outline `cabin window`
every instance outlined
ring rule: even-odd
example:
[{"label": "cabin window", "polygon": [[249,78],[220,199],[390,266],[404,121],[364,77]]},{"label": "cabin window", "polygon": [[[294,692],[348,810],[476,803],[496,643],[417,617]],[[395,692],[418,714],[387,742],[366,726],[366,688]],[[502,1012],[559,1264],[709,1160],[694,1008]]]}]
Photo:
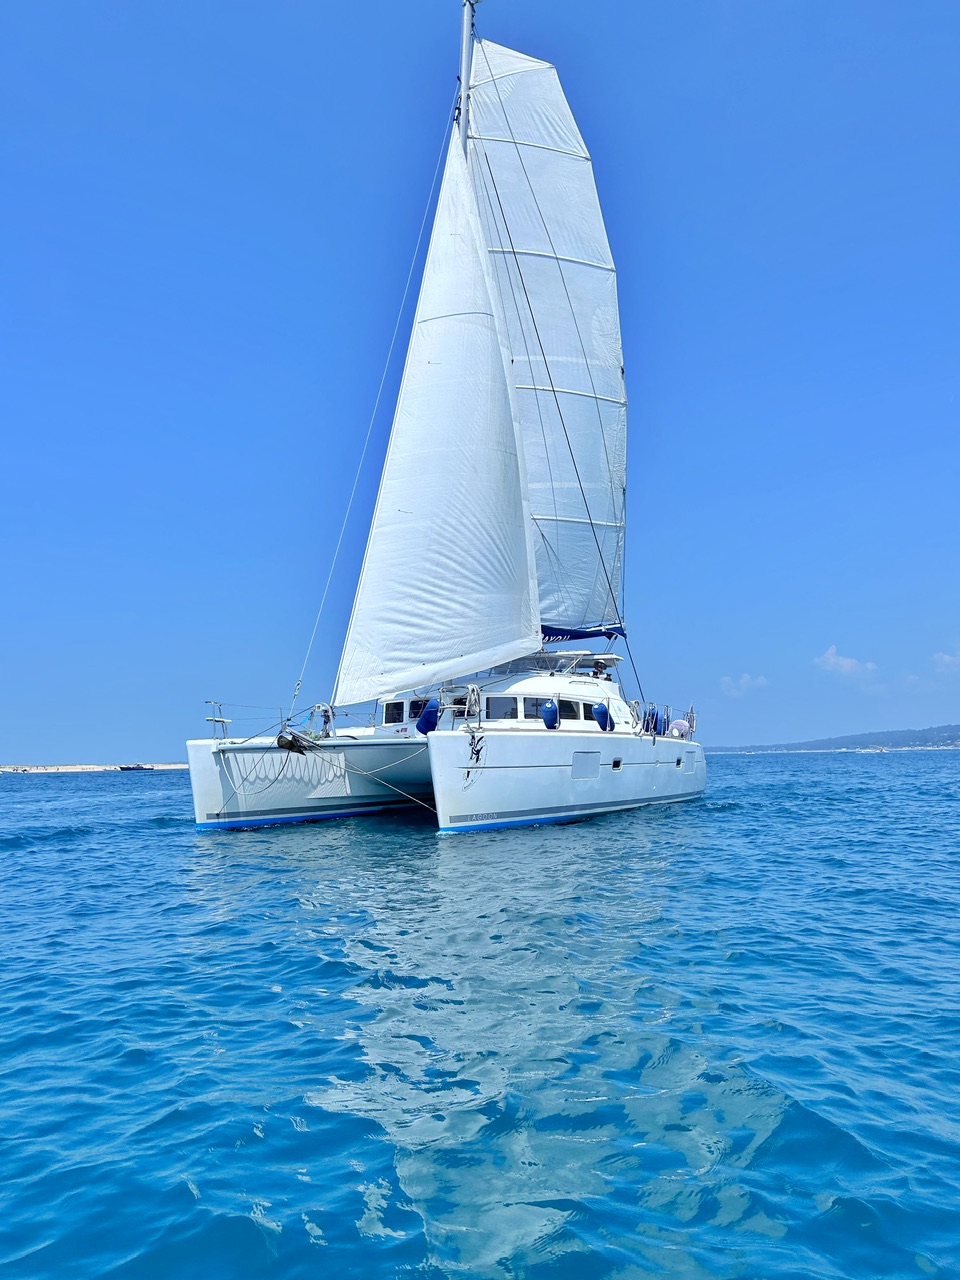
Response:
[{"label": "cabin window", "polygon": [[524,718],[529,719],[541,719],[543,706],[550,699],[546,698],[530,697],[523,698],[524,714]]},{"label": "cabin window", "polygon": [[466,714],[466,697],[458,697],[452,700],[453,716],[454,720],[465,718]]},{"label": "cabin window", "polygon": [[418,720],[427,705],[427,700],[419,700],[415,699],[410,701],[408,716],[408,720],[413,721]]},{"label": "cabin window", "polygon": [[683,762],[682,757],[676,757],[676,767],[681,769]]},{"label": "cabin window", "polygon": [[612,764],[612,769],[615,771],[620,771],[622,768],[622,758],[614,758]]},{"label": "cabin window", "polygon": [[384,708],[383,724],[393,724],[402,723],[403,719],[404,705],[403,701],[387,702]]},{"label": "cabin window", "polygon": [[558,704],[560,720],[581,720],[580,703],[569,700],[561,699]]},{"label": "cabin window", "polygon": [[492,696],[486,698],[486,716],[488,720],[518,719],[517,701],[515,697]]}]

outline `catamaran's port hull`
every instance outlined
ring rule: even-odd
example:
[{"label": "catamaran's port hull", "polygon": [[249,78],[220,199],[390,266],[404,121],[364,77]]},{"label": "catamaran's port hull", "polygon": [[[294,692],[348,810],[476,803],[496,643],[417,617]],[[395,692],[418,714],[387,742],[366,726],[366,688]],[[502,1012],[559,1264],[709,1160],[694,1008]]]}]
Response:
[{"label": "catamaran's port hull", "polygon": [[187,742],[187,748],[196,823],[200,830],[236,829],[364,815],[416,803],[416,798],[432,802],[432,787],[425,741],[343,740],[322,744],[302,755],[278,748],[273,738],[239,742],[206,739]]},{"label": "catamaran's port hull", "polygon": [[470,735],[461,731],[431,733],[428,740],[438,826],[445,833],[570,821],[629,808],[698,798],[706,787],[706,765],[701,744],[667,737],[621,733],[505,730]]}]

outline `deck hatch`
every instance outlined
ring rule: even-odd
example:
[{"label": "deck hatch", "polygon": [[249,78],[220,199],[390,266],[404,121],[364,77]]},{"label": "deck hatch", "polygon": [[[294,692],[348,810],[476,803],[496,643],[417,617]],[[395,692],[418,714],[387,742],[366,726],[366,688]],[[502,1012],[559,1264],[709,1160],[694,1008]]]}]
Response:
[{"label": "deck hatch", "polygon": [[572,757],[571,776],[573,780],[590,780],[599,778],[601,756],[601,752],[574,752]]}]

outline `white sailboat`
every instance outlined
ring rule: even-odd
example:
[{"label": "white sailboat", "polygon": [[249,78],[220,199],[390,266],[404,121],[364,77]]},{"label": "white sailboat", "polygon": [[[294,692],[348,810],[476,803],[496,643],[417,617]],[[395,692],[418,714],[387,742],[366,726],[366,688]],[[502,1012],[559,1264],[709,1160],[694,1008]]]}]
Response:
[{"label": "white sailboat", "polygon": [[[202,739],[187,743],[197,824],[204,828],[240,827],[359,814],[413,802],[434,808],[442,832],[577,819],[602,812],[700,796],[705,786],[705,763],[693,717],[625,698],[616,674],[619,655],[554,647],[574,641],[627,639],[620,603],[625,526],[626,408],[616,278],[588,154],[552,65],[475,37],[472,0],[463,0],[461,103],[449,148],[381,484],[332,700],[317,706],[307,729],[284,726],[278,737]],[[343,731],[336,711],[372,701],[378,706],[372,724]]]}]

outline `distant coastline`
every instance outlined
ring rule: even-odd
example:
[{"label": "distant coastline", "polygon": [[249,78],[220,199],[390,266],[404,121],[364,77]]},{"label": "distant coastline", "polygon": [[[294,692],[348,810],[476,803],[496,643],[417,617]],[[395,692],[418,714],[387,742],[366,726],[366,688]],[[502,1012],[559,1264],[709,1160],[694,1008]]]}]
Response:
[{"label": "distant coastline", "polygon": [[[892,730],[791,743],[704,747],[706,754],[752,754],[956,750],[960,750],[960,723],[915,730]],[[32,774],[184,770],[189,767],[185,761],[164,763],[35,765],[7,764],[0,765],[0,773]]]},{"label": "distant coastline", "polygon": [[724,746],[706,747],[705,752],[715,754],[745,754],[799,752],[890,751],[960,749],[960,725],[954,724],[911,730],[891,730],[787,744],[761,744],[732,747]]},{"label": "distant coastline", "polygon": [[0,765],[0,773],[36,774],[53,773],[71,773],[125,771],[135,772],[171,770],[183,770],[189,768],[186,762],[165,763],[101,764],[18,765],[8,764]]}]

